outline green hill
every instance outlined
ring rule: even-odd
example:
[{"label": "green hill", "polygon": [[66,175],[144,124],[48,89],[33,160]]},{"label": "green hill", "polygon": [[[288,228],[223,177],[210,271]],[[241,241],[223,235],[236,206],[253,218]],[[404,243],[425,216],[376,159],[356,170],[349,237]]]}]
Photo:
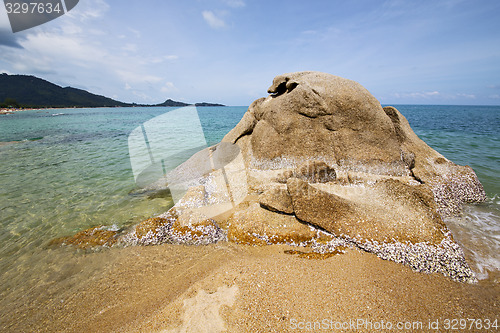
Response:
[{"label": "green hill", "polygon": [[[160,104],[153,105],[149,105],[152,106],[159,107],[163,106],[172,107],[184,107],[192,104],[182,102],[174,101],[170,99],[167,99],[166,101]],[[195,103],[194,105],[198,107],[213,106],[218,106],[216,107],[224,106],[226,105],[214,103],[200,102],[202,103]]]},{"label": "green hill", "polygon": [[9,75],[4,73],[0,75],[0,103],[5,101],[10,102],[15,101],[19,106],[26,107],[102,107],[125,106],[131,106],[131,104],[121,102],[102,96],[90,93],[84,90],[68,87],[64,88],[34,76],[20,75]]},{"label": "green hill", "polygon": [[[62,87],[37,77],[25,75],[9,75],[4,73],[0,75],[0,107],[14,107],[37,108],[51,107],[58,108],[81,107],[113,107],[118,106],[122,107],[139,106],[146,107],[157,106],[181,107],[191,105],[183,102],[178,102],[168,99],[163,103],[154,105],[132,104],[118,101],[99,95],[93,94],[87,91],[70,87]],[[225,106],[221,104],[206,103],[195,103],[196,106]]]}]

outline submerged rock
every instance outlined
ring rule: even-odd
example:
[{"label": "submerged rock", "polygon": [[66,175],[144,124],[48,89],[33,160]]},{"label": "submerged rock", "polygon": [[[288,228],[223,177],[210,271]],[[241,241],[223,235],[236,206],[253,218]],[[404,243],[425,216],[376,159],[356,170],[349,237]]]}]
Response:
[{"label": "submerged rock", "polygon": [[188,209],[181,212],[174,207],[167,212],[157,217],[148,219],[135,226],[132,231],[124,235],[120,239],[121,243],[127,245],[152,245],[164,243],[198,245],[204,245],[214,243],[226,239],[226,233],[219,227],[215,221],[196,211]]},{"label": "submerged rock", "polygon": [[441,217],[460,213],[463,203],[484,201],[486,197],[482,186],[471,168],[454,164],[419,139],[401,113],[393,107],[384,108],[366,89],[356,82],[328,74],[316,72],[299,72],[277,76],[268,91],[271,95],[254,101],[238,125],[225,136],[221,143],[198,153],[171,173],[175,188],[190,188],[170,211],[162,216],[162,221],[144,221],[128,237],[141,244],[167,242],[201,244],[227,239],[237,243],[266,245],[279,243],[310,247],[319,252],[334,252],[337,247],[350,245],[374,253],[383,258],[406,264],[418,271],[439,272],[461,281],[474,281],[474,276]]},{"label": "submerged rock", "polygon": [[81,249],[88,249],[98,247],[109,247],[114,245],[118,240],[118,230],[111,230],[105,226],[97,226],[79,232],[72,236],[59,238],[53,240],[49,242],[49,245],[71,245]]}]

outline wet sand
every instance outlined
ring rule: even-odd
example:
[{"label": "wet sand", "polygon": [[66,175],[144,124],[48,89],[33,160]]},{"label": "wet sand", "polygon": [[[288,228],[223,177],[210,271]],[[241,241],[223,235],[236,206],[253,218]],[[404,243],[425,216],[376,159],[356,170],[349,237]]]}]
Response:
[{"label": "wet sand", "polygon": [[0,321],[0,332],[193,332],[256,332],[323,331],[319,326],[306,330],[313,325],[331,325],[326,331],[350,331],[339,327],[352,321],[365,320],[365,326],[358,326],[356,331],[365,332],[375,331],[368,326],[391,322],[394,328],[398,323],[421,323],[423,328],[412,331],[428,331],[429,320],[434,323],[438,320],[439,332],[444,331],[445,319],[467,318],[500,320],[500,284],[493,279],[473,285],[454,282],[441,275],[416,273],[402,265],[379,259],[375,255],[354,250],[324,259],[308,259],[286,251],[295,248],[284,246],[255,247],[222,243],[208,246],[187,246],[167,245],[116,249],[76,256],[68,274],[61,274],[57,287],[49,281],[35,289],[28,286],[34,281],[26,281],[26,293],[21,297],[9,300],[9,306],[2,302]]}]

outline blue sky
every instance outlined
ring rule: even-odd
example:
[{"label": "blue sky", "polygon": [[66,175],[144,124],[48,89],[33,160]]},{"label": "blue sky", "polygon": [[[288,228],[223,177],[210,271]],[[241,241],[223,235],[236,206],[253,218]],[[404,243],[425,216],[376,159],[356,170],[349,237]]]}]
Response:
[{"label": "blue sky", "polygon": [[275,76],[283,73],[306,70],[322,71],[358,81],[384,104],[500,104],[500,1],[433,0],[412,1],[398,0],[304,1],[196,0],[192,1],[148,0],[140,1],[106,0],[80,0],[79,4],[67,14],[44,25],[14,34],[10,30],[5,8],[0,8],[0,72],[35,75],[63,86],[72,86],[127,102],[160,103],[168,98],[188,102],[210,101],[233,105],[249,105],[253,100],[267,95],[266,91]]}]

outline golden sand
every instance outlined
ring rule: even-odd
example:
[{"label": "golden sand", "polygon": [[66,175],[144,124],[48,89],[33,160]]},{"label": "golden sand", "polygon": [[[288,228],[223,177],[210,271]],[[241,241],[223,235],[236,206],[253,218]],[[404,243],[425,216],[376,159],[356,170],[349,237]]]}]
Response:
[{"label": "golden sand", "polygon": [[[335,328],[353,321],[365,320],[366,325],[409,323],[422,323],[422,331],[428,331],[429,322],[438,323],[442,332],[445,319],[468,318],[500,320],[500,284],[493,279],[474,285],[455,282],[441,275],[417,273],[402,265],[380,259],[374,255],[350,249],[344,254],[324,257],[297,255],[292,247],[279,245],[260,247],[222,243],[204,246],[163,245],[159,246],[119,248],[84,255],[80,258],[78,275],[88,277],[83,281],[71,286],[70,291],[36,296],[27,291],[23,299],[7,308],[3,305],[0,330],[7,332],[33,331],[45,332],[232,332],[349,331]],[[330,329],[305,329],[320,324]],[[357,331],[375,331],[369,327],[359,326]],[[87,267],[94,268],[86,273]]]}]

